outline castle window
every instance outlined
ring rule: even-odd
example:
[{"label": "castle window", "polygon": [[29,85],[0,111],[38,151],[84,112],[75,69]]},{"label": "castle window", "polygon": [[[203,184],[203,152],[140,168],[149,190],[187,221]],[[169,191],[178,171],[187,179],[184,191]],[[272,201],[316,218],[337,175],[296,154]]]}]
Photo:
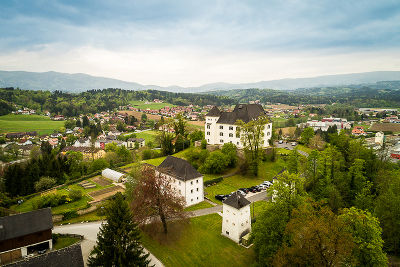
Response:
[{"label": "castle window", "polygon": [[219,129],[223,129],[223,126],[221,125],[220,124]]},{"label": "castle window", "polygon": [[220,136],[223,136],[223,132],[220,132]]},{"label": "castle window", "polygon": [[210,129],[210,125],[207,125],[207,129]]},{"label": "castle window", "polygon": [[233,126],[229,126],[229,130],[234,130],[234,127]]},{"label": "castle window", "polygon": [[191,189],[191,193],[193,193],[193,189]]},{"label": "castle window", "polygon": [[199,188],[197,188],[196,190],[198,193],[199,189]]},{"label": "castle window", "polygon": [[207,132],[207,135],[210,135],[210,132]]},{"label": "castle window", "polygon": [[231,133],[229,133],[229,137],[233,137],[233,134]]},{"label": "castle window", "polygon": [[223,141],[221,138],[220,143],[224,143],[224,139]]}]

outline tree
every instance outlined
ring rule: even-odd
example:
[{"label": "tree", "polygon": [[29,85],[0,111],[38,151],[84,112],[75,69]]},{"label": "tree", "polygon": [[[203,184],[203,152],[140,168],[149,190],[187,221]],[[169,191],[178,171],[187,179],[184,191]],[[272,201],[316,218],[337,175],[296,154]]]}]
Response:
[{"label": "tree", "polygon": [[52,147],[47,140],[46,142],[42,142],[41,145],[41,150],[42,154],[47,155],[47,156],[51,154],[52,148]]},{"label": "tree", "polygon": [[186,138],[188,134],[187,131],[187,123],[182,114],[178,114],[173,122],[173,126],[176,135],[181,135]]},{"label": "tree", "polygon": [[203,140],[204,138],[204,132],[200,130],[197,130],[193,131],[193,132],[189,134],[189,138],[192,142],[193,144],[196,141]]},{"label": "tree", "polygon": [[87,116],[83,116],[82,121],[82,127],[84,128],[90,126],[90,124],[89,120]]},{"label": "tree", "polygon": [[147,115],[144,113],[143,112],[141,116],[141,120],[144,124],[147,120]]},{"label": "tree", "polygon": [[297,150],[297,148],[296,148],[289,154],[288,163],[287,161],[288,171],[291,173],[297,173],[299,172],[300,158],[300,154]]},{"label": "tree", "polygon": [[353,262],[352,251],[354,244],[352,236],[346,229],[347,225],[334,214],[328,207],[312,203],[301,206],[293,211],[293,216],[287,225],[285,232],[286,240],[275,256],[273,263],[274,266],[333,266],[348,265]]},{"label": "tree", "polygon": [[172,143],[173,138],[174,138],[172,134],[162,131],[156,138],[156,139],[160,146],[162,151],[163,155],[170,155],[173,153],[174,149],[174,147]]},{"label": "tree", "polygon": [[107,223],[102,225],[98,234],[96,244],[89,256],[88,261],[88,266],[148,266],[150,262],[148,259],[148,254],[144,252],[144,250],[140,242],[140,232],[137,226],[133,221],[131,212],[127,203],[121,193],[117,193],[108,203],[105,208],[105,212]]},{"label": "tree", "polygon": [[306,128],[302,131],[301,136],[300,142],[306,145],[308,145],[310,143],[310,139],[314,137],[314,132],[313,128],[309,127]]},{"label": "tree", "polygon": [[309,147],[313,149],[322,150],[324,149],[325,143],[322,138],[320,134],[316,134],[310,139],[309,143]]},{"label": "tree", "polygon": [[72,129],[76,126],[76,122],[73,120],[66,120],[64,123],[64,127],[67,129]]},{"label": "tree", "polygon": [[149,166],[143,166],[139,173],[134,175],[137,178],[132,182],[136,183],[133,190],[131,205],[133,212],[135,221],[139,224],[150,220],[157,217],[161,220],[165,235],[168,233],[167,222],[168,219],[184,219],[185,217],[184,209],[185,201],[172,186],[172,179]]},{"label": "tree", "polygon": [[238,160],[237,151],[237,146],[232,143],[225,143],[222,147],[221,152],[228,157],[229,163],[228,162],[228,167],[232,168],[235,167]]},{"label": "tree", "polygon": [[38,192],[42,191],[46,189],[48,189],[52,187],[56,184],[56,180],[54,178],[48,177],[41,177],[40,180],[35,183],[35,190]]},{"label": "tree", "polygon": [[203,173],[215,174],[219,174],[226,170],[230,162],[230,160],[228,156],[224,154],[219,150],[218,150],[211,153],[210,154],[207,158],[204,163],[200,168],[200,171]]},{"label": "tree", "polygon": [[348,227],[347,231],[351,233],[354,239],[355,245],[353,249],[353,254],[357,260],[357,265],[362,266],[388,266],[388,260],[386,255],[383,251],[383,241],[381,235],[382,231],[378,219],[372,216],[371,213],[352,207],[348,209],[344,209],[339,217]]},{"label": "tree", "polygon": [[400,223],[399,225],[400,219],[400,172],[396,171],[391,175],[386,175],[390,177],[384,181],[381,186],[380,193],[376,200],[375,211],[375,215],[378,217],[382,227],[382,232],[383,238],[385,242],[384,244],[387,251],[392,252],[398,255],[400,254]]},{"label": "tree", "polygon": [[264,131],[265,125],[269,122],[268,118],[264,116],[259,116],[256,120],[252,120],[245,124],[241,119],[236,122],[237,135],[240,135],[241,141],[244,145],[246,152],[247,159],[249,162],[250,167],[253,175],[258,176],[258,168],[260,153],[260,149],[262,148],[263,144]]}]

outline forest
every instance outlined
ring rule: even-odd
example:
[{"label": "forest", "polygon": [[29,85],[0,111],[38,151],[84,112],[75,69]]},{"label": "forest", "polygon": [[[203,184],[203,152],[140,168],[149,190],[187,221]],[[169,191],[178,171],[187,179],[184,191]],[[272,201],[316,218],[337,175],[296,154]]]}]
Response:
[{"label": "forest", "polygon": [[19,107],[27,107],[35,110],[39,112],[48,111],[53,114],[57,114],[67,116],[78,116],[82,114],[94,113],[111,110],[126,105],[132,100],[148,100],[159,99],[172,104],[182,106],[189,105],[195,103],[200,106],[207,105],[223,105],[234,104],[235,101],[227,97],[202,94],[178,93],[174,93],[163,91],[150,90],[142,91],[135,91],[109,88],[100,90],[91,90],[77,94],[67,93],[60,91],[51,92],[47,91],[24,90],[11,88],[0,88],[0,115],[5,115],[16,109],[15,104]]}]

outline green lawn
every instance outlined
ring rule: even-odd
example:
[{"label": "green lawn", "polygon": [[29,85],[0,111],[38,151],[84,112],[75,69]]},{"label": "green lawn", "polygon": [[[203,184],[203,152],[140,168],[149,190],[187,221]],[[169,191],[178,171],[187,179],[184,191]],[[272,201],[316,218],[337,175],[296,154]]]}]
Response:
[{"label": "green lawn", "polygon": [[145,247],[160,260],[166,266],[251,266],[254,262],[255,256],[252,248],[247,249],[235,243],[229,239],[221,235],[222,218],[216,214],[213,214],[190,219],[190,224],[178,228],[181,229],[180,234],[177,234],[168,241],[159,242],[151,238],[148,234],[144,233],[142,237],[142,242]]},{"label": "green lawn", "polygon": [[[157,166],[161,164],[164,160],[167,157],[165,156],[161,157],[160,157],[152,159],[145,160],[142,162],[146,163],[151,164],[155,166]],[[188,149],[186,149],[184,150],[179,152],[172,155],[172,156],[185,159],[184,158],[184,155]]]},{"label": "green lawn", "polygon": [[147,144],[150,140],[154,144],[156,137],[160,132],[159,131],[151,130],[149,131],[147,131],[136,133],[136,137],[139,138],[144,138],[146,143]]},{"label": "green lawn", "polygon": [[309,154],[312,152],[312,149],[300,144],[299,144],[296,146],[298,150],[300,150]]},{"label": "green lawn", "polygon": [[146,101],[138,101],[134,100],[136,101],[131,101],[129,102],[133,107],[141,109],[146,109],[148,108],[153,110],[157,110],[166,107],[164,106],[175,107],[175,105],[168,103],[155,103],[148,101],[150,102],[149,104],[145,104]]},{"label": "green lawn", "polygon": [[105,216],[101,216],[97,215],[97,211],[94,211],[77,217],[76,218],[72,218],[68,220],[63,221],[56,223],[59,224],[76,223],[88,221],[94,221],[105,220]]},{"label": "green lawn", "polygon": [[56,250],[64,248],[69,246],[79,241],[81,239],[72,237],[60,235],[59,236],[55,244],[53,244],[53,249]]},{"label": "green lawn", "polygon": [[[80,200],[73,202],[64,204],[56,207],[51,207],[53,215],[56,214],[61,214],[67,211],[74,210],[78,210],[83,209],[87,207],[87,203],[91,201],[90,197],[86,196],[87,193],[109,187],[113,186],[112,184],[105,186],[101,186],[95,183],[90,179],[88,180],[91,181],[97,186],[89,189],[85,189],[77,184],[73,184],[66,187],[72,190],[73,189],[77,189],[82,190],[83,196]],[[33,203],[38,200],[42,196],[38,195],[34,197],[24,201],[21,205],[16,204],[10,208],[14,210],[20,212],[27,212],[33,210]],[[65,188],[61,188],[57,190],[57,194],[63,194],[68,195],[69,191]]]},{"label": "green lawn", "polygon": [[284,160],[280,159],[275,162],[261,162],[259,168],[259,173],[258,177],[247,176],[239,175],[235,175],[230,177],[224,178],[221,182],[209,187],[205,187],[206,196],[212,201],[216,203],[221,204],[221,202],[215,199],[214,195],[221,194],[228,194],[241,188],[246,188],[257,185],[267,180],[271,180],[278,172],[280,172],[284,166]]},{"label": "green lawn", "polygon": [[13,132],[17,132],[36,131],[40,134],[49,134],[60,128],[64,126],[64,121],[53,121],[49,118],[45,116],[33,115],[18,115],[10,114],[8,115],[0,116],[0,133]]},{"label": "green lawn", "polygon": [[204,202],[201,202],[192,206],[185,208],[185,211],[193,211],[197,210],[202,209],[213,207],[214,206],[206,201],[202,201]]}]

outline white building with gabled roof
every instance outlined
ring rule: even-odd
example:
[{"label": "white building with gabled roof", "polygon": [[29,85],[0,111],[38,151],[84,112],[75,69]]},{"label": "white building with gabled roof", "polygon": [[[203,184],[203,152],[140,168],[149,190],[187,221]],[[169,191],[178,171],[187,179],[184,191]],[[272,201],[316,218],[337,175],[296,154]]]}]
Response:
[{"label": "white building with gabled roof", "polygon": [[168,178],[172,180],[171,184],[173,189],[180,195],[185,199],[186,205],[184,206],[191,206],[204,201],[203,175],[198,172],[190,163],[183,159],[171,156],[167,156],[167,157],[156,169],[156,171],[164,175]]},{"label": "white building with gabled roof", "polygon": [[[243,148],[244,146],[239,135],[237,133],[237,128],[236,124],[237,120],[241,120],[246,123],[250,122],[251,120],[255,120],[261,116],[265,116],[266,113],[260,104],[237,104],[232,112],[222,112],[215,106],[206,114],[205,129],[205,138],[210,145],[222,145],[225,143],[233,143],[239,148]],[[264,128],[262,145],[264,148],[269,146],[269,141],[272,135],[272,123],[267,123]]]},{"label": "white building with gabled roof", "polygon": [[250,205],[252,203],[240,194],[241,193],[236,192],[223,201],[223,212],[222,231],[222,235],[227,237],[238,243],[240,242],[241,237],[242,237],[251,231],[251,222]]}]

